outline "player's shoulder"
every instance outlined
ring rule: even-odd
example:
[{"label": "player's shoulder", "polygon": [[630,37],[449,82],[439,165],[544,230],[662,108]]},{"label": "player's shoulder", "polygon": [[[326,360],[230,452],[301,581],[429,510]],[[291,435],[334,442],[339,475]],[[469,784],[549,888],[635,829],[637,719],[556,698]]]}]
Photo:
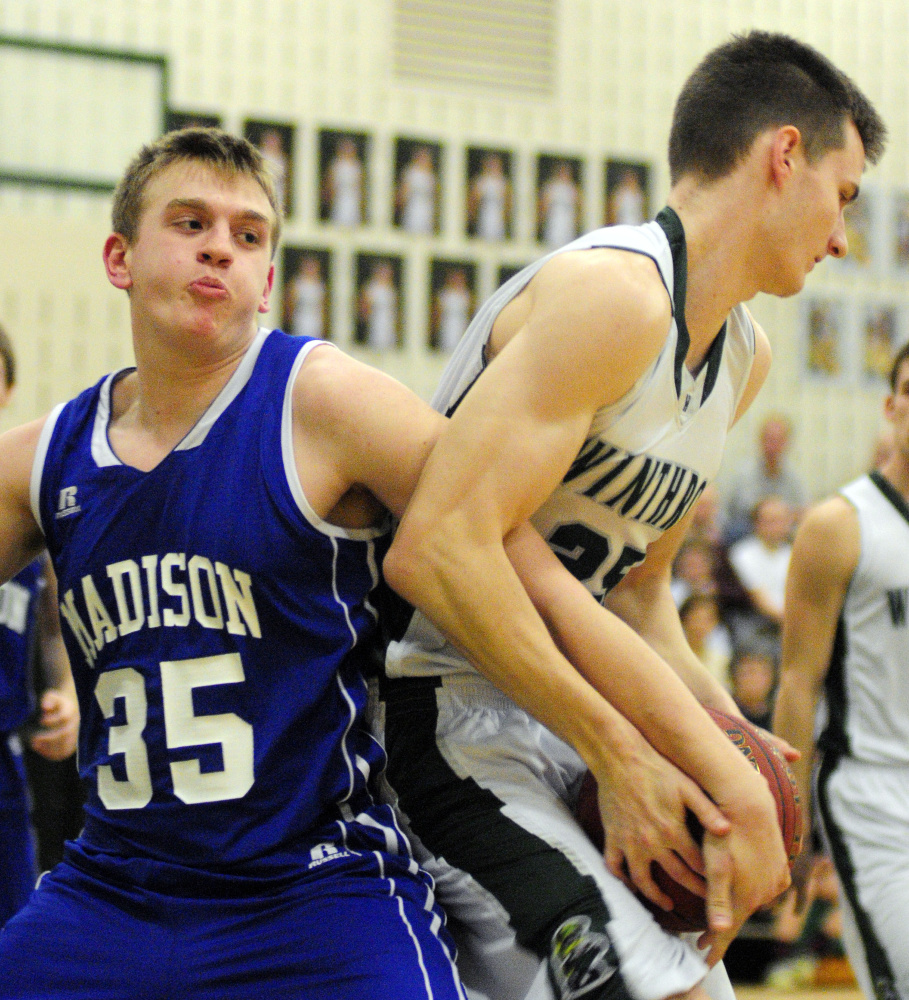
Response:
[{"label": "player's shoulder", "polygon": [[833,575],[850,576],[857,563],[860,549],[860,527],[856,508],[842,495],[836,494],[810,507],[806,512],[796,533],[793,551],[793,560],[814,565]]},{"label": "player's shoulder", "polygon": [[586,249],[568,250],[555,256],[543,266],[533,280],[535,298],[550,298],[588,316],[593,326],[604,331],[615,330],[625,333],[632,328],[635,332],[634,342],[654,340],[660,343],[665,339],[672,316],[672,302],[655,260],[648,255],[619,248],[598,246]]}]

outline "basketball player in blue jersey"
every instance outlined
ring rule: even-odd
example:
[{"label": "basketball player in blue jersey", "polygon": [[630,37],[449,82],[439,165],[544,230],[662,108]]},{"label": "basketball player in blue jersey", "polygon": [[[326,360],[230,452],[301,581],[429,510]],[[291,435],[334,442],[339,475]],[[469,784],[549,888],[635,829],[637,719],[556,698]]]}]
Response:
[{"label": "basketball player in blue jersey", "polygon": [[[813,797],[823,836],[837,873],[843,917],[843,943],[858,981],[869,1000],[892,1000],[909,997],[909,797],[906,790],[909,777],[909,623],[906,612],[909,587],[909,343],[895,355],[884,412],[893,429],[893,450],[880,468],[844,487],[838,494],[810,510],[797,532],[787,582],[781,679],[773,727],[803,753],[794,768],[807,818]],[[815,742],[816,710],[822,695],[827,703],[823,730]],[[794,880],[803,897],[807,872],[796,870]],[[811,795],[816,746],[820,755]]]},{"label": "basketball player in blue jersey", "polygon": [[115,373],[45,418],[7,433],[0,444],[0,570],[9,578],[47,545],[59,580],[60,610],[80,703],[79,766],[88,791],[85,830],[0,935],[0,997],[11,998],[187,997],[224,998],[464,998],[443,917],[391,809],[373,795],[385,758],[363,721],[367,692],[364,675],[375,655],[376,612],[373,601],[387,538],[387,511],[402,512],[441,418],[391,379],[354,362],[323,342],[257,329],[256,316],[267,309],[279,223],[274,191],[260,154],[248,142],[215,130],[194,129],[170,134],[138,153],[115,194],[114,231],[103,248],[108,279],[129,295],[136,368]]},{"label": "basketball player in blue jersey", "polygon": [[[0,927],[27,902],[37,879],[36,860],[29,818],[29,798],[21,748],[24,739],[33,750],[50,760],[64,760],[75,751],[78,717],[72,680],[63,650],[53,588],[48,586],[47,559],[37,558],[0,588]],[[0,410],[9,403],[15,384],[15,359],[10,339],[0,327]],[[32,662],[41,668],[43,690],[38,705],[34,705]]]},{"label": "basketball player in blue jersey", "polygon": [[[433,403],[452,418],[428,462],[384,565],[389,583],[419,609],[388,653],[384,727],[390,779],[450,915],[462,926],[464,981],[491,997],[663,997],[731,994],[721,968],[709,973],[696,944],[664,933],[623,883],[633,883],[657,905],[671,905],[652,878],[652,861],[706,895],[710,932],[699,941],[715,964],[747,916],[786,887],[788,874],[768,788],[698,705],[737,710],[686,645],[670,590],[670,568],[699,493],[717,472],[726,433],[754,399],[771,362],[768,340],[741,304],[759,292],[793,296],[819,261],[847,253],[843,211],[857,194],[865,162],[878,160],[886,131],[875,110],[852,82],[819,53],[786,36],[753,32],[713,50],[686,82],[676,106],[669,146],[672,185],[667,206],[652,223],[596,231],[518,273],[481,308],[450,361]],[[551,623],[555,645],[539,629],[500,542],[528,517],[592,599],[565,629]],[[723,836],[708,828],[701,855],[687,833],[680,801],[659,793],[678,784],[639,744],[640,733],[711,796],[731,826]],[[604,861],[570,813],[587,768],[597,778],[608,839]],[[496,608],[495,627],[473,625],[459,648],[445,641],[461,623],[479,622],[485,607]],[[527,652],[519,669],[497,670],[508,644]],[[558,595],[523,578],[532,602],[558,604]],[[637,765],[632,788],[622,766],[622,750],[630,763],[653,762],[653,783]],[[638,730],[604,716],[604,695]],[[614,615],[598,629],[585,627],[604,602]],[[649,799],[630,822],[629,800]],[[563,670],[563,653],[579,668],[574,677]]]}]

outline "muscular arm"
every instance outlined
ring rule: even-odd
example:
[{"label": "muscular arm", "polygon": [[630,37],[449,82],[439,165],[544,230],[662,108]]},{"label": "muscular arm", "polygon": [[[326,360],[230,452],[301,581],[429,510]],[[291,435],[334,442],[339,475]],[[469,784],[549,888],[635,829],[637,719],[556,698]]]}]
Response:
[{"label": "muscular arm", "polygon": [[646,561],[629,572],[621,583],[607,597],[605,604],[639,634],[664,661],[670,664],[700,704],[728,713],[739,714],[732,697],[711,674],[692,651],[685,637],[670,587],[672,562],[687,531],[690,514],[649,547]]},{"label": "muscular arm", "polygon": [[810,821],[811,776],[814,754],[814,727],[816,706],[827,673],[837,626],[847,588],[858,561],[860,540],[858,522],[854,509],[844,498],[834,497],[808,512],[797,532],[788,571],[784,619],[781,678],[773,718],[774,731],[801,752],[801,759],[791,764],[797,782],[806,824]]}]

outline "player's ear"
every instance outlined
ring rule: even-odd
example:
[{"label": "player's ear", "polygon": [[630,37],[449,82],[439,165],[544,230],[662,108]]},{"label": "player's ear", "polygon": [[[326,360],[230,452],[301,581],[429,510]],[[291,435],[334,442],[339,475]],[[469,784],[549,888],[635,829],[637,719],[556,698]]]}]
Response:
[{"label": "player's ear", "polygon": [[128,260],[129,244],[121,234],[115,233],[109,236],[104,244],[103,258],[108,278],[112,285],[123,290],[127,290],[131,287],[132,283]]},{"label": "player's ear", "polygon": [[275,272],[275,265],[273,261],[270,265],[265,286],[258,308],[258,312],[266,314],[269,310],[269,298],[273,287]]},{"label": "player's ear", "polygon": [[772,180],[776,187],[781,187],[791,177],[794,167],[794,157],[802,152],[802,138],[799,129],[791,125],[779,127],[774,133],[770,147],[770,172]]}]

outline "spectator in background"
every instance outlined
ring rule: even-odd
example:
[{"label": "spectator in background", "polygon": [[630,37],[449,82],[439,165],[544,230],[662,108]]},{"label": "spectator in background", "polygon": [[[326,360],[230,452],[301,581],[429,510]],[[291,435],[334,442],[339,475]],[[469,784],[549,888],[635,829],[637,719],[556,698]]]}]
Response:
[{"label": "spectator in background", "polygon": [[783,615],[786,578],[791,552],[790,538],[793,525],[793,514],[789,505],[778,496],[768,496],[759,501],[754,510],[752,532],[733,544],[729,551],[730,562],[748,594],[758,618],[755,624],[768,623],[770,634],[778,637]]},{"label": "spectator in background", "polygon": [[778,678],[777,660],[769,648],[755,644],[737,650],[732,659],[729,670],[732,695],[743,716],[753,724],[769,731],[771,726],[774,696]]},{"label": "spectator in background", "polygon": [[759,501],[768,496],[780,497],[791,508],[797,522],[808,502],[808,494],[801,478],[792,466],[787,454],[791,439],[792,427],[790,420],[782,414],[775,413],[767,416],[761,424],[758,439],[759,453],[741,464],[728,488],[726,506],[726,540],[731,544],[741,538],[750,530],[752,513]]},{"label": "spectator in background", "polygon": [[719,602],[713,594],[695,592],[690,594],[682,603],[679,609],[679,616],[686,639],[693,652],[716,679],[728,690],[730,686],[729,678],[730,644],[729,634],[721,619]]}]

